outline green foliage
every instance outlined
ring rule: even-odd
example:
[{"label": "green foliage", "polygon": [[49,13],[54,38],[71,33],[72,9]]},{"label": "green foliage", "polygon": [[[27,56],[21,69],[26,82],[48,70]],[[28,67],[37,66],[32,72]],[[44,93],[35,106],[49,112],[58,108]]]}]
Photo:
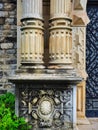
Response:
[{"label": "green foliage", "polygon": [[18,118],[15,114],[15,108],[14,110],[15,104],[15,97],[14,95],[10,93],[7,93],[0,96],[0,130],[29,130],[31,129],[31,125],[30,127],[25,121],[24,118]]}]

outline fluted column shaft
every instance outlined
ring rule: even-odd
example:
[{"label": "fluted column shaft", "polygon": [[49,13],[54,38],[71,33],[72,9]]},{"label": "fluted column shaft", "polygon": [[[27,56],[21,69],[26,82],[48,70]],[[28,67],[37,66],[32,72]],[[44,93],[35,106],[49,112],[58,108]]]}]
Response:
[{"label": "fluted column shaft", "polygon": [[71,21],[72,21],[70,17],[71,9],[71,0],[51,0],[50,3],[50,10],[51,14],[50,12],[51,17],[50,22],[50,35],[49,50],[50,62],[48,63],[53,64],[57,64],[57,65],[59,64],[64,65],[62,64],[67,65],[72,64],[72,51],[71,53],[72,47],[72,34]]},{"label": "fluted column shaft", "polygon": [[44,31],[43,26],[42,9],[42,0],[23,0],[22,3],[22,16],[21,23],[22,21],[21,34],[21,64],[24,65],[32,65],[37,66],[35,65],[43,64],[43,60],[44,46]]},{"label": "fluted column shaft", "polygon": [[64,17],[62,18],[66,17],[69,17],[70,12],[71,8],[71,0],[51,0],[51,4],[50,11],[51,18],[56,17],[56,18],[59,17]]},{"label": "fluted column shaft", "polygon": [[38,18],[42,19],[42,0],[23,0],[22,7],[22,11],[23,9],[22,13],[22,17],[25,18],[29,18],[33,17],[34,18]]}]

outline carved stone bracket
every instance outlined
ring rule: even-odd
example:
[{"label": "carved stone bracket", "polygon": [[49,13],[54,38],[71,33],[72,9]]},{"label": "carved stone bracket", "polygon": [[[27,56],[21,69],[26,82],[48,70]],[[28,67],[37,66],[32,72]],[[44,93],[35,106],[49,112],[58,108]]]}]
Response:
[{"label": "carved stone bracket", "polygon": [[86,26],[88,24],[89,20],[89,19],[86,12],[86,8],[87,0],[83,1],[85,0],[73,0],[73,9],[72,13],[73,21],[73,26]]}]

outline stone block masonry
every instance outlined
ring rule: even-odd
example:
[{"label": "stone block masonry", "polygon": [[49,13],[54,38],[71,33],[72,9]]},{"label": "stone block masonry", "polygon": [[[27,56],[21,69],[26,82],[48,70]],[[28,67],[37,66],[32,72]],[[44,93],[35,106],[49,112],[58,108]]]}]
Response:
[{"label": "stone block masonry", "polygon": [[13,90],[12,88],[12,84],[9,83],[7,79],[8,79],[8,76],[15,72],[17,61],[17,45],[16,41],[17,33],[16,28],[17,30],[16,19],[17,19],[16,16],[16,10],[17,0],[0,0],[0,94],[7,92],[5,91],[9,91]]}]

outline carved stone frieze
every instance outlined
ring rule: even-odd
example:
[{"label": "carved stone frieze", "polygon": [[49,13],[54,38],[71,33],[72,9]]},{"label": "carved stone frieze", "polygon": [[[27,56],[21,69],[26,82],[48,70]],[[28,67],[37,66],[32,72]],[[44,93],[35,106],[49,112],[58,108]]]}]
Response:
[{"label": "carved stone frieze", "polygon": [[35,127],[44,128],[42,127],[54,128],[59,127],[59,128],[64,126],[64,124],[67,129],[67,127],[71,128],[72,127],[73,117],[72,115],[73,111],[73,106],[72,102],[73,94],[73,89],[71,88],[65,89],[64,91],[62,90],[54,90],[56,89],[50,90],[34,90],[28,87],[26,89],[20,88],[19,91],[20,95],[19,93],[20,100],[19,107],[19,115],[23,117],[25,117],[26,121],[27,121]]}]

